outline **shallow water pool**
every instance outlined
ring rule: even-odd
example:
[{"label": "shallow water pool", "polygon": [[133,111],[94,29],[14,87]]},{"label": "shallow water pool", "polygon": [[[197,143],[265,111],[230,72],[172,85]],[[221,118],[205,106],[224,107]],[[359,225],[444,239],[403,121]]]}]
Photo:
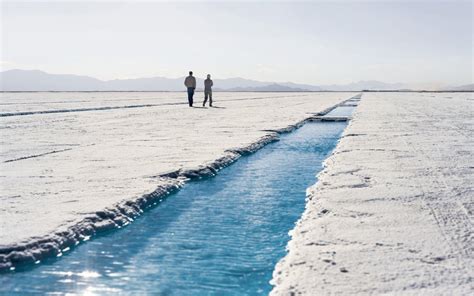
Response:
[{"label": "shallow water pool", "polygon": [[346,106],[342,105],[332,110],[324,116],[331,117],[350,117],[352,114],[355,108],[354,106]]},{"label": "shallow water pool", "polygon": [[316,182],[315,175],[320,171],[322,162],[335,146],[345,126],[346,122],[316,122],[307,124],[290,134],[282,135],[280,141],[269,145],[252,155],[240,159],[230,167],[223,169],[216,177],[189,183],[163,201],[127,227],[95,238],[82,244],[58,258],[49,260],[27,270],[0,275],[0,293],[24,295],[25,292],[45,294],[75,294],[100,295],[115,294],[198,295],[266,295],[271,289],[270,281],[275,263],[285,255],[285,247],[289,239],[288,234],[304,210],[306,188]]}]

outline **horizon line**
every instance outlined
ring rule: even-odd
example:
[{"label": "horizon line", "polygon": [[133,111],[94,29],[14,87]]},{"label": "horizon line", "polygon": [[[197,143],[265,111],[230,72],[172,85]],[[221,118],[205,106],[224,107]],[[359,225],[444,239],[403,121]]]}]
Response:
[{"label": "horizon line", "polygon": [[[434,81],[424,82],[388,82],[374,79],[370,79],[352,80],[351,82],[341,83],[324,83],[320,84],[295,82],[287,80],[285,81],[266,81],[249,78],[246,78],[238,76],[232,76],[234,77],[215,78],[213,79],[223,80],[238,79],[255,81],[255,82],[275,84],[282,83],[288,83],[312,86],[314,87],[327,86],[339,86],[343,85],[359,83],[364,82],[376,82],[388,84],[394,84],[415,85],[419,84],[423,85],[434,84],[440,85],[441,84],[448,85],[448,87],[453,87],[464,86],[469,85],[474,83],[473,81],[469,82],[455,85],[445,82]],[[50,75],[66,75],[79,76],[86,77],[98,80],[102,82],[106,82],[118,80],[125,80],[146,79],[159,78],[168,79],[172,80],[185,78],[186,76],[171,77],[161,76],[146,76],[130,78],[122,78],[104,79],[98,78],[94,76],[81,74],[63,73],[57,73],[47,72],[43,70],[39,69],[29,69],[11,68],[13,69],[1,70],[0,73],[4,73],[10,71],[27,71],[31,72],[35,71],[44,73]],[[206,79],[202,77],[196,76],[196,78],[201,79]]]}]

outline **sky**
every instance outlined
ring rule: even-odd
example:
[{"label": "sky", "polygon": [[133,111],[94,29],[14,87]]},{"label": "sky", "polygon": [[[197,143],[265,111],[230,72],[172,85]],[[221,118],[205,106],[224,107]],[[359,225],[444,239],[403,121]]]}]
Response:
[{"label": "sky", "polygon": [[473,83],[473,1],[335,1],[277,2],[273,1],[165,2],[59,1],[45,2],[1,0],[1,49],[0,56],[1,70],[16,69],[39,69],[50,73],[87,75],[101,79],[131,78],[161,76],[168,77],[183,77],[192,69],[199,78],[210,72],[214,78],[241,77],[263,81],[292,82],[314,84],[339,84],[367,80],[376,80],[394,83],[458,85]]}]

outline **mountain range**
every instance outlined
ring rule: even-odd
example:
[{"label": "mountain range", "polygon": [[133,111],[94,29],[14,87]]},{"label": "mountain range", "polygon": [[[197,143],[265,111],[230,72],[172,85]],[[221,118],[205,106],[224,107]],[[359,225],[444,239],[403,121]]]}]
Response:
[{"label": "mountain range", "polygon": [[466,85],[457,86],[446,88],[442,89],[444,90],[448,90],[459,91],[474,91],[474,84],[468,84]]},{"label": "mountain range", "polygon": [[[52,74],[37,70],[9,70],[0,73],[0,91],[182,91],[184,88],[183,82],[185,77],[173,78],[157,77],[130,79],[100,80],[92,77],[67,74]],[[394,90],[409,89],[410,87],[401,83],[388,83],[377,81],[361,81],[349,84],[333,85],[318,85],[300,84],[289,82],[265,82],[241,78],[228,78],[226,79],[213,79],[214,85],[214,91],[269,91],[274,92],[317,91],[351,91],[374,90]],[[474,90],[474,84],[462,86],[448,88],[452,90]],[[203,85],[203,79],[197,78],[198,91],[200,89],[199,85]]]}]

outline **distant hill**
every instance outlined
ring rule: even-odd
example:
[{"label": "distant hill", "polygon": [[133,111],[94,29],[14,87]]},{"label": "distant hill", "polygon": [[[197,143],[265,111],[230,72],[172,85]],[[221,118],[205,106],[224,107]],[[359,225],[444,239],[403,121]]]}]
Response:
[{"label": "distant hill", "polygon": [[[308,89],[296,88],[294,88],[286,86],[279,84],[274,83],[272,84],[263,86],[253,87],[238,87],[226,89],[222,89],[223,90],[228,91],[233,91],[238,92],[242,91],[255,92],[264,92],[262,91],[269,92],[294,92],[309,91]],[[221,90],[221,89],[215,89],[217,90]]]},{"label": "distant hill", "polygon": [[[37,70],[10,70],[0,73],[0,90],[3,91],[183,91],[184,87],[183,82],[185,77],[173,78],[156,77],[132,79],[119,79],[104,81],[91,77],[85,76],[58,74],[51,74]],[[298,84],[286,83],[288,85],[257,81],[241,78],[229,78],[227,79],[213,79],[216,90],[239,91],[298,91],[319,90],[318,87],[312,86],[309,88],[300,88]],[[203,79],[197,78],[198,89],[203,83]]]},{"label": "distant hill", "polygon": [[[0,91],[183,91],[184,87],[183,83],[184,77],[175,78],[155,77],[131,79],[118,79],[105,81],[86,76],[63,74],[51,74],[37,70],[9,70],[0,73]],[[242,78],[227,78],[225,79],[213,79],[214,83],[214,90],[229,91],[272,91],[276,92],[323,91],[351,91],[374,90],[397,90],[410,88],[405,84],[399,83],[387,83],[373,80],[367,81],[361,81],[349,84],[317,85],[300,84],[289,82],[266,82],[253,80]],[[473,84],[451,88],[453,90],[474,90]],[[197,78],[198,90],[203,84],[203,79]]]},{"label": "distant hill", "polygon": [[368,81],[361,81],[353,83],[340,85],[324,85],[319,87],[327,90],[340,91],[349,91],[354,90],[352,91],[371,90],[395,90],[407,88],[406,84],[398,83],[388,83],[377,81],[372,80]]},{"label": "distant hill", "polygon": [[468,84],[466,85],[457,86],[453,87],[449,87],[442,90],[464,91],[474,91],[474,84]]},{"label": "distant hill", "polygon": [[68,91],[78,90],[87,91],[99,90],[102,89],[103,82],[97,79],[91,77],[74,75],[60,74],[50,74],[37,70],[10,70],[0,73],[0,89],[4,91],[47,91],[51,90]]}]

